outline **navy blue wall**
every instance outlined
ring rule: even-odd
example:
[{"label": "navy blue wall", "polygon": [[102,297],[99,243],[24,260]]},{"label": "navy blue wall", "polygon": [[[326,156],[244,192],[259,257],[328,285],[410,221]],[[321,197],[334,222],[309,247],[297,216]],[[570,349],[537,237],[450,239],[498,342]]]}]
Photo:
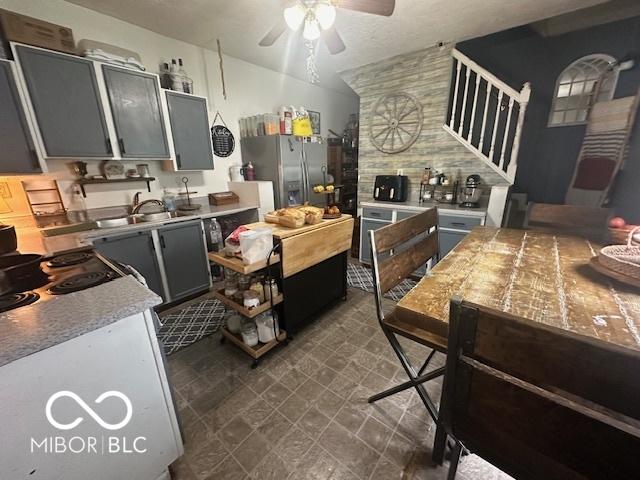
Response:
[{"label": "navy blue wall", "polygon": [[[571,178],[585,132],[585,126],[546,127],[557,77],[573,61],[583,56],[595,53],[605,53],[619,59],[632,55],[636,57],[636,67],[620,74],[615,98],[636,94],[640,83],[640,16],[629,19],[552,37],[544,38],[529,27],[521,27],[460,43],[457,48],[516,89],[520,89],[524,82],[529,81],[532,87],[532,93],[525,120],[515,190],[527,193],[531,201],[562,204]],[[640,222],[640,120],[635,125],[630,154],[625,170],[619,174],[614,191],[612,203],[617,213],[631,221]]]}]

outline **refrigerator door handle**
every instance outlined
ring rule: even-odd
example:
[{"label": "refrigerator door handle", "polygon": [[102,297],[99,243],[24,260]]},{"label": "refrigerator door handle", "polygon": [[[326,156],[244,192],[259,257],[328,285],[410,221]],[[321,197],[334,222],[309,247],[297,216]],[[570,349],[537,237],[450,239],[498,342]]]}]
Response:
[{"label": "refrigerator door handle", "polygon": [[306,155],[303,144],[301,152],[301,161],[302,177],[303,203],[308,202],[309,200],[309,182],[307,166],[306,159]]}]

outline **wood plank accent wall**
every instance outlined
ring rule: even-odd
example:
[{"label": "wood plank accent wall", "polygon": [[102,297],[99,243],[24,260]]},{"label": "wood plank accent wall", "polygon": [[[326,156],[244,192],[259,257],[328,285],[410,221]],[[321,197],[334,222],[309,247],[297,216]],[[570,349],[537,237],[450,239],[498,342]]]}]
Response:
[{"label": "wood plank accent wall", "polygon": [[[454,174],[459,170],[463,180],[470,174],[476,173],[481,175],[487,194],[491,185],[507,185],[504,180],[458,142],[442,128],[447,112],[452,67],[451,44],[441,48],[434,47],[395,57],[340,73],[341,77],[360,97],[359,179],[358,194],[359,199],[372,199],[374,176],[384,174],[395,174],[398,169],[403,169],[405,175],[409,176],[410,187],[409,200],[417,201],[419,193],[419,183],[424,167],[429,166],[448,175]],[[403,91],[416,97],[422,103],[424,120],[422,131],[415,143],[407,150],[398,154],[386,154],[377,150],[369,140],[369,124],[371,108],[382,94]]]}]

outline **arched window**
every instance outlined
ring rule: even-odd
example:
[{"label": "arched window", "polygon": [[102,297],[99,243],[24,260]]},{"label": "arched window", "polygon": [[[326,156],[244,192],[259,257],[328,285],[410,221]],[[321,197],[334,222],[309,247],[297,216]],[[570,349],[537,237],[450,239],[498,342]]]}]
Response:
[{"label": "arched window", "polygon": [[582,124],[586,123],[590,107],[597,101],[612,100],[618,79],[618,69],[614,67],[616,59],[610,56],[602,54],[595,54],[582,57],[571,64],[558,76],[549,119],[549,126],[561,126]]}]

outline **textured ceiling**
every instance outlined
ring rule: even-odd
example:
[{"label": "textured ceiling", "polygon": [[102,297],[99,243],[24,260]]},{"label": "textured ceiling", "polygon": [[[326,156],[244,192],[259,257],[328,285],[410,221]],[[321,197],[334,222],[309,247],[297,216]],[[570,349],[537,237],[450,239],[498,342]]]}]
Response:
[{"label": "textured ceiling", "polygon": [[[322,44],[318,49],[317,61],[323,86],[343,91],[351,91],[335,73],[396,55],[425,48],[441,41],[452,42],[484,35],[601,3],[607,0],[396,0],[396,10],[390,18],[343,10],[338,11],[336,25],[348,49],[342,53],[331,57]],[[305,49],[299,33],[287,32],[271,47],[258,47],[258,42],[271,27],[289,1],[283,0],[67,0],[73,3],[106,14],[170,37],[207,48],[215,48],[215,37],[220,38],[225,53],[249,62],[305,79]],[[120,45],[134,50],[136,46]]]}]

